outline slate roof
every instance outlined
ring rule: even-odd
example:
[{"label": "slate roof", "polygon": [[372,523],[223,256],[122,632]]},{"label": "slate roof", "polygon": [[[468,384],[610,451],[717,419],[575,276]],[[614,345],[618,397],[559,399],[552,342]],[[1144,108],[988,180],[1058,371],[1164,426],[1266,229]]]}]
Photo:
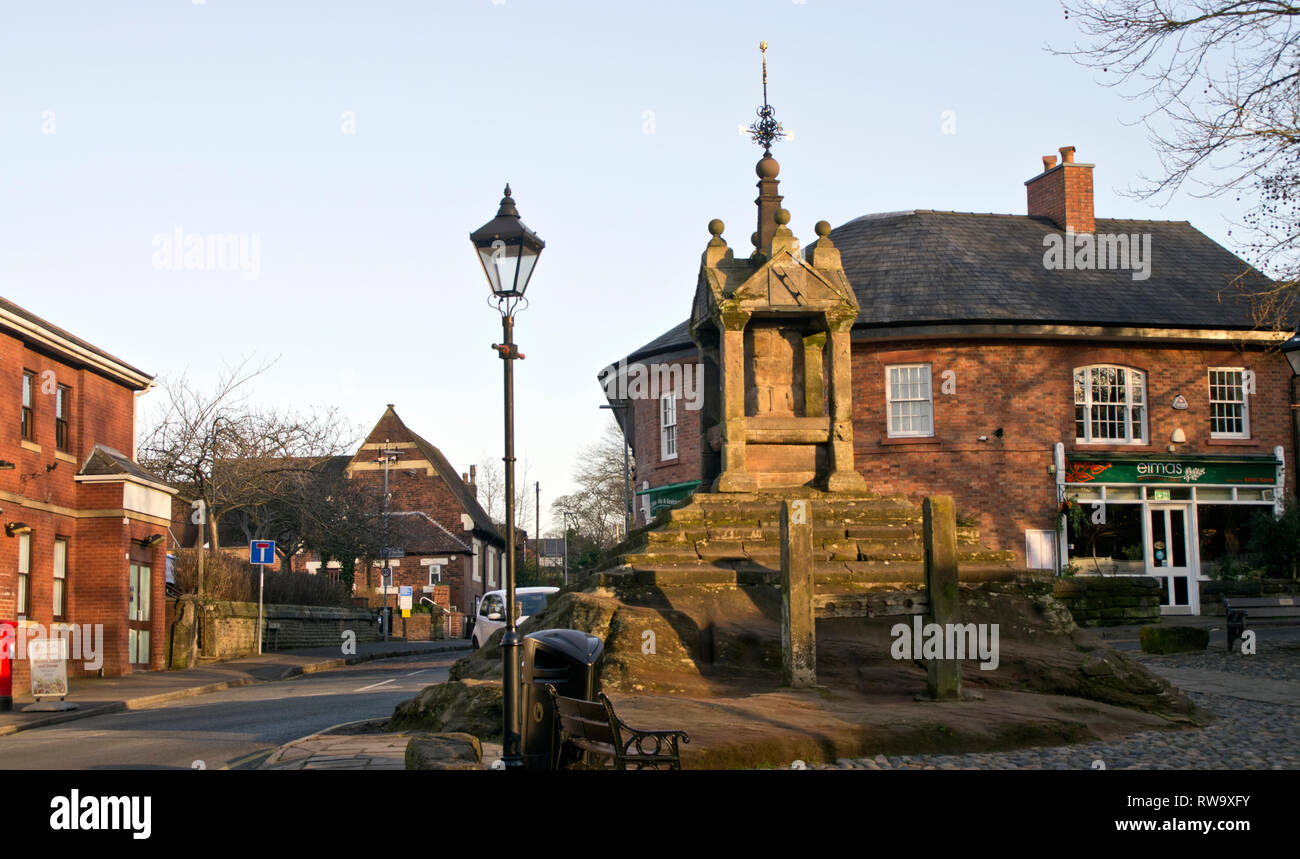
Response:
[{"label": "slate roof", "polygon": [[96,444],[78,474],[98,476],[111,475],[126,475],[161,485],[167,485],[163,479],[143,468],[121,452],[102,444]]},{"label": "slate roof", "polygon": [[391,534],[388,542],[392,545],[404,548],[408,555],[445,552],[454,553],[472,553],[472,547],[455,536],[453,532],[436,520],[421,511],[395,511],[390,514],[390,524]]},{"label": "slate roof", "polygon": [[1049,270],[1044,264],[1044,236],[1062,232],[1045,218],[916,210],[859,217],[833,230],[829,236],[841,253],[845,271],[862,306],[857,327],[956,322],[1110,325],[1249,330],[1255,327],[1248,300],[1229,284],[1248,264],[1184,221],[1096,219],[1096,234],[1150,235],[1150,278],[1136,281],[1131,270]]},{"label": "slate roof", "polygon": [[[1108,325],[1247,331],[1255,328],[1248,300],[1229,283],[1249,267],[1245,262],[1185,221],[1095,219],[1096,234],[1151,235],[1150,277],[1134,281],[1131,270],[1050,270],[1044,266],[1044,235],[1061,232],[1048,219],[1026,216],[914,210],[861,216],[838,227],[830,233],[861,307],[854,331],[913,325],[966,323]],[[627,355],[629,361],[694,348],[685,321]],[[1257,276],[1251,289],[1268,282]]]},{"label": "slate roof", "polygon": [[445,483],[460,502],[473,521],[476,530],[486,533],[490,537],[504,542],[504,538],[490,517],[477,500],[474,494],[461,478],[459,474],[438,448],[408,428],[407,429],[420,451],[433,466]]}]

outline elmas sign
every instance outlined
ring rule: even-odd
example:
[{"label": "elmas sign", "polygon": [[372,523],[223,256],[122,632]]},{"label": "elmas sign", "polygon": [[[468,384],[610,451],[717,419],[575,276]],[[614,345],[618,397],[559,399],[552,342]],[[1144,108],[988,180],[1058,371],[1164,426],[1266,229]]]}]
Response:
[{"label": "elmas sign", "polygon": [[1073,456],[1066,459],[1065,483],[1167,483],[1237,485],[1275,485],[1277,481],[1277,462],[1270,457],[1210,458],[1174,459],[1113,456],[1109,458]]}]

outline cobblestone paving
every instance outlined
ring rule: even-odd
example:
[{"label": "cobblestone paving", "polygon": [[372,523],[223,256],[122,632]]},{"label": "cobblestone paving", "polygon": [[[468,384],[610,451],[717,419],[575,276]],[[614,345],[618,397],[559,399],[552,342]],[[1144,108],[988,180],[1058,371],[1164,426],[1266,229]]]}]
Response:
[{"label": "cobblestone paving", "polygon": [[[1188,696],[1199,706],[1220,717],[1203,729],[1139,732],[1120,741],[1022,749],[1017,751],[955,755],[900,755],[838,761],[836,765],[815,765],[820,769],[1075,769],[1102,768],[1093,762],[1101,761],[1107,769],[1300,769],[1300,712],[1297,708],[1234,697],[1188,692]],[[1140,658],[1153,668],[1163,665],[1177,668],[1227,672],[1244,678],[1263,678],[1300,684],[1300,648],[1273,646],[1252,656],[1211,652]]]}]

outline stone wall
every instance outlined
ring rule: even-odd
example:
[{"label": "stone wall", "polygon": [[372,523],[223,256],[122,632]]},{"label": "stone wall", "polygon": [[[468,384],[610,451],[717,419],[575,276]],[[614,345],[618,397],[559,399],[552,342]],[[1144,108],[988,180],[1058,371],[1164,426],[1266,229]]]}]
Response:
[{"label": "stone wall", "polygon": [[1153,623],[1160,620],[1160,593],[1158,579],[1144,576],[1075,576],[1056,579],[1053,596],[1067,606],[1079,626],[1104,626]]},{"label": "stone wall", "polygon": [[[278,631],[264,633],[265,650],[270,650],[272,642],[280,649],[333,646],[342,646],[344,631],[354,631],[357,642],[377,641],[381,637],[375,614],[367,609],[308,606],[265,605],[264,620],[268,626],[278,625]],[[203,614],[201,658],[222,660],[236,658],[256,653],[258,607],[256,603],[217,601],[210,604]],[[184,596],[168,614],[174,619],[170,625],[169,668],[186,667],[194,605],[194,597]]]},{"label": "stone wall", "polygon": [[1223,615],[1222,603],[1224,596],[1233,597],[1269,597],[1286,595],[1300,596],[1300,582],[1284,579],[1263,579],[1265,580],[1215,581],[1200,582],[1201,615]]}]

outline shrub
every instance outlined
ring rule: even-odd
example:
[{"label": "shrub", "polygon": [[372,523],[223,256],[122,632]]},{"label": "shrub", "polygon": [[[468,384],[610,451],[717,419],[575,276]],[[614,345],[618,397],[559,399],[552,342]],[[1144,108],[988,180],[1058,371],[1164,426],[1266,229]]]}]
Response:
[{"label": "shrub", "polygon": [[[286,573],[268,570],[265,575],[264,603],[270,604],[317,606],[351,607],[351,600],[345,586],[326,577],[301,573]],[[258,572],[247,561],[219,552],[205,556],[204,592],[209,599],[242,602],[257,602],[259,589]],[[195,550],[177,550],[174,568],[176,585],[182,593],[195,593],[197,589],[197,558]]]}]

